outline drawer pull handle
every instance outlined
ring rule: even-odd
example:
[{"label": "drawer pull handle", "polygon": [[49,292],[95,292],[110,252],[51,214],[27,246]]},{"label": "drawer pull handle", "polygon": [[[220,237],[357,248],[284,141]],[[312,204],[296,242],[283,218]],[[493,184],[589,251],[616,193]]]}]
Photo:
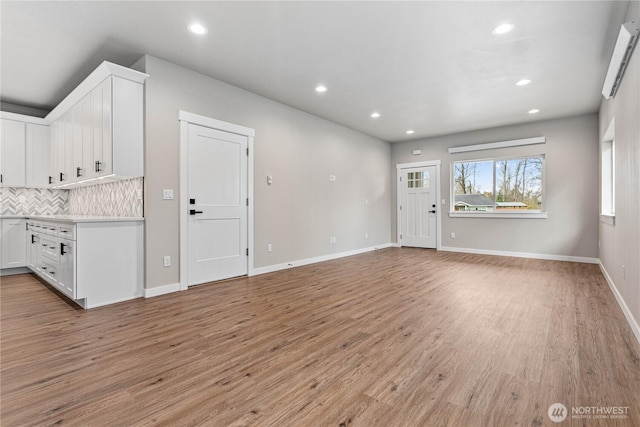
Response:
[{"label": "drawer pull handle", "polygon": [[64,255],[68,252],[65,252],[65,246],[67,246],[66,244],[62,243],[60,243],[60,255]]}]

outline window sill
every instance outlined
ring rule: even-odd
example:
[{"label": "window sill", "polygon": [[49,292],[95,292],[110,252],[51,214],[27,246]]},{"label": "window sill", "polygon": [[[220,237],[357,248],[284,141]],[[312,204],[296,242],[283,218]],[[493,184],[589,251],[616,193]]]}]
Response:
[{"label": "window sill", "polygon": [[522,212],[515,213],[517,212],[449,212],[449,217],[454,218],[509,218],[544,219],[548,218],[548,212],[532,212],[528,213]]},{"label": "window sill", "polygon": [[600,214],[600,222],[613,226],[615,226],[615,215],[605,214]]}]

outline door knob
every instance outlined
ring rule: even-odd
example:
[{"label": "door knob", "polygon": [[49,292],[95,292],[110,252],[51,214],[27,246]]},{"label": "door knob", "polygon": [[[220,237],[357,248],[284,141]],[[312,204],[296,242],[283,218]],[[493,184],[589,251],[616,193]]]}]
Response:
[{"label": "door knob", "polygon": [[436,210],[432,210],[430,211],[428,212],[430,213],[436,213]]},{"label": "door knob", "polygon": [[204,212],[203,211],[199,211],[194,209],[190,209],[189,212],[190,215],[200,214]]}]

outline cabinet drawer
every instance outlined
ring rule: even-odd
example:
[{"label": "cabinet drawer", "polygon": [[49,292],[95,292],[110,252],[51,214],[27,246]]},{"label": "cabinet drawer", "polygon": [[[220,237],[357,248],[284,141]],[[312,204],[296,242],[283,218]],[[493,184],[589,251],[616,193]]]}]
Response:
[{"label": "cabinet drawer", "polygon": [[52,239],[47,236],[42,236],[40,243],[42,247],[42,253],[43,257],[52,261],[56,263],[59,259],[59,254],[57,241],[56,239]]},{"label": "cabinet drawer", "polygon": [[71,225],[72,226],[65,225],[62,225],[58,226],[58,236],[67,239],[71,240],[75,240],[75,226]]},{"label": "cabinet drawer", "polygon": [[48,223],[41,223],[40,226],[39,231],[45,234],[56,236],[58,233],[58,226],[54,224]]},{"label": "cabinet drawer", "polygon": [[45,259],[43,259],[42,265],[41,272],[46,280],[55,285],[57,285],[58,267],[58,263]]}]

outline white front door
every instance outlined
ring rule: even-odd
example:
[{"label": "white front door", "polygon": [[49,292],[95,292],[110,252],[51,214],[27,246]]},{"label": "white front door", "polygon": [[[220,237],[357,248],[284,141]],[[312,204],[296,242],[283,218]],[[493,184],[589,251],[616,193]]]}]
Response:
[{"label": "white front door", "polygon": [[436,166],[428,166],[402,169],[401,183],[401,245],[406,246],[428,248],[436,248],[437,220],[437,199],[438,177],[436,171]]},{"label": "white front door", "polygon": [[247,217],[248,211],[247,186],[248,154],[247,156],[248,137],[192,124],[188,125],[187,170],[188,226],[188,285],[194,285],[248,274],[248,238]]}]

